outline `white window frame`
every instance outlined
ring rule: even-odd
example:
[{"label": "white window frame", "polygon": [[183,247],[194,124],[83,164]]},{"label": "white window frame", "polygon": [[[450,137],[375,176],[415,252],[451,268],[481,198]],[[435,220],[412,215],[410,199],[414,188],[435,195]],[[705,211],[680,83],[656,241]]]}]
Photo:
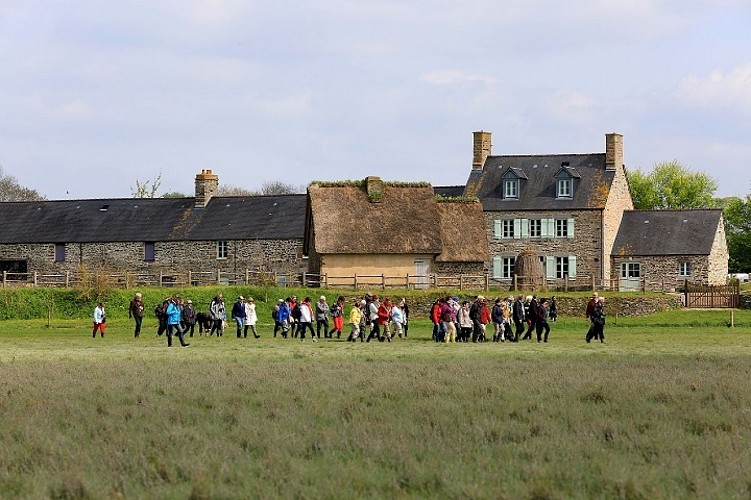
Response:
[{"label": "white window frame", "polygon": [[565,177],[563,178],[559,178],[557,182],[557,198],[573,198],[573,179],[570,177]]},{"label": "white window frame", "polygon": [[641,279],[641,266],[639,262],[622,262],[620,266],[620,275],[622,279]]},{"label": "white window frame", "polygon": [[514,219],[503,219],[502,222],[501,235],[502,239],[512,239],[519,236],[516,236],[515,228],[516,224]]},{"label": "white window frame", "polygon": [[503,199],[519,199],[519,183],[518,179],[512,179],[506,178],[503,182]]},{"label": "white window frame", "polygon": [[679,277],[684,278],[692,277],[691,276],[691,267],[689,262],[685,261],[681,262],[679,262],[678,267],[678,271]]},{"label": "white window frame", "polygon": [[493,278],[497,280],[509,280],[513,278],[513,276],[515,265],[515,256],[508,256],[500,255],[493,257]]},{"label": "white window frame", "polygon": [[224,240],[217,240],[216,243],[216,250],[217,260],[226,260],[228,257],[228,241]]},{"label": "white window frame", "polygon": [[555,238],[568,238],[568,224],[567,219],[555,219]]},{"label": "white window frame", "polygon": [[529,219],[528,224],[529,222],[529,238],[542,238],[542,219]]}]

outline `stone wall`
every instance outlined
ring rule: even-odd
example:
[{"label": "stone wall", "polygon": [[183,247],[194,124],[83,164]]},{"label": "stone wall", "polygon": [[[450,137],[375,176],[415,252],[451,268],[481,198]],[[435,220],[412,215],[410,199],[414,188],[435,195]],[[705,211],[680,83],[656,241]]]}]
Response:
[{"label": "stone wall", "polygon": [[723,285],[727,282],[729,255],[727,244],[725,229],[724,217],[721,217],[716,231],[710,256],[708,258],[707,284],[716,285]]},{"label": "stone wall", "polygon": [[241,272],[247,269],[253,270],[261,268],[282,273],[296,273],[307,271],[307,261],[302,258],[302,242],[298,240],[238,240],[228,242],[228,255],[226,259],[217,259],[217,242],[211,241],[154,242],[154,262],[144,261],[144,242],[89,243],[67,243],[65,262],[54,262],[54,244],[16,244],[0,245],[0,260],[26,260],[28,273],[56,274],[68,271],[74,272],[82,266],[107,269],[114,273],[123,271],[149,273],[158,273],[162,271],[210,271]]},{"label": "stone wall", "polygon": [[460,274],[476,276],[483,276],[487,269],[485,267],[483,262],[434,262],[432,265],[432,272],[442,275],[460,275]]},{"label": "stone wall", "polygon": [[[540,212],[520,211],[484,212],[491,261],[484,264],[488,269],[492,269],[492,257],[497,256],[516,256],[523,251],[530,251],[542,256],[577,256],[577,276],[590,282],[593,275],[599,281],[602,277],[601,271],[602,265],[602,212],[598,210],[573,210],[571,211]],[[552,219],[574,219],[574,238],[535,238],[513,239],[495,239],[494,234],[495,219]]]},{"label": "stone wall", "polygon": [[[619,280],[621,263],[627,262],[640,264],[640,273],[644,281],[644,286],[646,291],[672,292],[684,285],[685,280],[696,283],[708,283],[709,275],[709,259],[705,256],[633,256],[629,257],[614,257],[611,276],[613,280]],[[679,266],[680,262],[688,262],[691,275],[687,277],[679,277]]]},{"label": "stone wall", "polygon": [[610,186],[607,200],[603,214],[603,276],[607,277],[611,274],[610,265],[610,257],[612,254],[614,243],[618,233],[623,217],[624,210],[633,210],[633,203],[625,174],[623,165],[617,165],[614,172],[615,176]]}]

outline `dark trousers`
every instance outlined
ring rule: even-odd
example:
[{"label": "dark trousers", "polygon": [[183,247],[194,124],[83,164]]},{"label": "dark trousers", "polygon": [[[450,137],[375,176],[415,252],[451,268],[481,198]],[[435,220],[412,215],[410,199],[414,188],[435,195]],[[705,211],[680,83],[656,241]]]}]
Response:
[{"label": "dark trousers", "polygon": [[181,325],[177,324],[169,324],[167,327],[167,333],[168,347],[172,346],[173,329],[177,331],[177,336],[182,346],[186,346],[184,338],[184,333]]},{"label": "dark trousers", "polygon": [[324,336],[328,338],[330,336],[328,332],[329,328],[329,323],[327,319],[323,319],[323,320],[320,319],[316,321],[316,331],[318,338],[321,338],[321,330],[323,327],[324,335]]},{"label": "dark trousers", "polygon": [[530,320],[527,320],[528,328],[525,334],[522,339],[522,340],[531,339],[532,332],[536,330],[536,321],[532,319],[528,319]]},{"label": "dark trousers", "polygon": [[193,337],[195,327],[195,323],[183,323],[183,328],[185,333],[189,333],[189,337]]},{"label": "dark trousers", "polygon": [[133,318],[135,322],[134,337],[139,337],[141,331],[142,321],[143,317],[134,316]]},{"label": "dark trousers", "polygon": [[593,339],[597,340],[598,338],[602,342],[604,342],[604,325],[592,323],[587,333],[586,340],[588,343]]},{"label": "dark trousers", "polygon": [[544,331],[544,341],[547,342],[550,331],[550,327],[547,321],[540,321],[536,323],[536,330],[537,340],[539,343],[542,339],[543,329]]},{"label": "dark trousers", "polygon": [[476,342],[482,338],[482,325],[480,321],[474,320],[473,321],[472,338],[472,342]]},{"label": "dark trousers", "polygon": [[210,329],[209,336],[212,336],[215,331],[216,331],[217,335],[217,337],[221,337],[223,333],[223,321],[221,320],[212,320],[211,331]]},{"label": "dark trousers", "polygon": [[523,335],[525,330],[525,323],[522,321],[514,321],[515,326],[516,330],[516,339],[517,341],[522,338]]},{"label": "dark trousers", "polygon": [[306,330],[310,330],[311,337],[315,339],[316,335],[311,323],[307,322],[300,322],[299,324],[298,331],[301,339],[304,339]]},{"label": "dark trousers", "polygon": [[366,341],[368,342],[373,338],[381,339],[380,338],[380,326],[377,321],[378,320],[372,320],[370,333]]},{"label": "dark trousers", "polygon": [[246,325],[248,324],[244,325],[244,337],[247,338],[249,328],[252,332],[255,338],[259,338],[260,337],[257,333],[255,325]]},{"label": "dark trousers", "polygon": [[160,319],[158,328],[157,335],[160,336],[166,332],[168,328],[167,327],[167,321],[165,318],[164,320]]}]

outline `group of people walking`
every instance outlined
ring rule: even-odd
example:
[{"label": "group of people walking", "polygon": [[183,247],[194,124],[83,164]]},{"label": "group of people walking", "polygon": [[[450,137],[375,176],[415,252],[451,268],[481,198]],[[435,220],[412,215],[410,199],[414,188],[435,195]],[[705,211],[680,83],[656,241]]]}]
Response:
[{"label": "group of people walking", "polygon": [[[498,298],[489,301],[481,294],[469,301],[449,296],[437,299],[430,308],[430,318],[433,324],[432,338],[436,342],[515,342],[533,339],[533,333],[538,342],[548,342],[551,329],[549,323],[557,321],[558,313],[556,298],[539,298],[535,295]],[[309,296],[299,301],[296,296],[281,299],[273,306],[271,314],[274,323],[273,336],[297,338],[304,342],[307,333],[315,343],[320,338],[341,338],[347,317],[350,332],[345,340],[352,342],[391,341],[393,337],[407,338],[409,329],[409,308],[404,298],[393,302],[387,296],[381,300],[377,295],[368,293],[353,300],[348,316],[345,310],[345,296],[339,296],[330,306],[324,294],[314,304]],[[191,300],[185,300],[178,295],[168,297],[153,310],[159,322],[157,333],[160,337],[166,332],[168,345],[171,348],[175,335],[183,347],[191,345],[184,340],[186,334],[193,338],[195,326],[199,324],[199,334],[222,337],[227,324],[227,316],[221,291],[212,299],[207,312],[197,312]],[[261,337],[257,330],[258,316],[253,297],[238,296],[231,309],[230,316],[235,323],[237,338],[247,338],[249,330],[256,339]],[[604,343],[605,299],[594,292],[586,307],[585,314],[590,323],[585,339],[587,343],[594,339]],[[145,308],[141,292],[136,294],[129,307],[129,317],[135,321],[134,336],[140,337]],[[104,305],[100,301],[94,311],[94,326],[92,334],[95,338],[98,331],[103,338],[106,328],[106,316]]]}]

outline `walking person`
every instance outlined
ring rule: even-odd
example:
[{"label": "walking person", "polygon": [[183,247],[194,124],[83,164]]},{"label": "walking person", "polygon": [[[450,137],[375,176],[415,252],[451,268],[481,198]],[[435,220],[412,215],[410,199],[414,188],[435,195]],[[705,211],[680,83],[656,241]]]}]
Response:
[{"label": "walking person", "polygon": [[103,301],[98,303],[94,310],[93,317],[93,326],[92,337],[96,339],[96,333],[99,332],[100,334],[100,338],[103,338],[106,328],[106,313]]},{"label": "walking person", "polygon": [[281,323],[279,320],[279,311],[284,300],[282,299],[278,299],[277,303],[272,307],[271,316],[274,322],[273,337],[276,338],[277,334],[281,329]]},{"label": "walking person", "polygon": [[408,335],[409,325],[409,308],[405,298],[401,298],[401,303],[403,304],[402,309],[402,310],[404,314],[404,321],[403,326],[404,336],[406,339]]},{"label": "walking person", "polygon": [[305,297],[298,307],[300,312],[298,332],[302,342],[305,338],[305,333],[309,328],[313,342],[317,342],[316,334],[312,326],[313,316],[313,310],[310,297]]},{"label": "walking person", "polygon": [[247,334],[249,329],[251,330],[253,334],[256,339],[260,338],[260,336],[256,330],[257,319],[256,306],[252,297],[248,297],[245,304],[245,313],[244,338],[247,338]]},{"label": "walking person", "polygon": [[372,338],[380,339],[380,327],[378,319],[378,311],[380,304],[377,296],[373,295],[370,302],[367,306],[368,308],[366,312],[367,316],[370,321],[370,332],[365,342],[370,342]]},{"label": "walking person", "polygon": [[391,342],[391,330],[390,326],[392,305],[389,298],[385,298],[383,302],[379,305],[378,312],[378,324],[382,331],[378,341],[383,342],[385,338],[389,342]]},{"label": "walking person", "polygon": [[536,326],[538,310],[538,304],[536,296],[532,295],[533,296],[527,296],[527,300],[525,306],[525,311],[528,328],[522,340],[529,339],[531,340],[532,331],[536,331]]},{"label": "walking person", "polygon": [[456,321],[456,311],[453,306],[451,297],[446,297],[442,303],[440,313],[443,324],[442,328],[443,336],[443,343],[456,342],[456,329],[455,325]]},{"label": "walking person", "polygon": [[330,312],[333,323],[333,327],[328,333],[328,338],[333,338],[333,333],[336,332],[336,338],[339,339],[342,333],[344,317],[344,308],[345,300],[344,296],[340,295],[335,303],[331,305]]},{"label": "walking person", "polygon": [[586,339],[590,339],[593,338],[594,334],[593,330],[594,326],[592,319],[593,314],[595,305],[598,303],[599,297],[599,292],[594,291],[591,298],[587,303],[585,309],[585,316],[589,323],[589,327],[586,335]]},{"label": "walking person", "polygon": [[391,308],[391,319],[393,326],[393,334],[399,338],[401,338],[403,333],[404,317],[404,313],[402,308],[404,304],[401,300]]},{"label": "walking person", "polygon": [[137,338],[140,336],[141,329],[144,312],[145,307],[142,298],[142,294],[140,293],[136,293],[134,299],[130,302],[128,314],[129,314],[129,319],[133,319],[135,322],[134,333],[134,337]]},{"label": "walking person", "polygon": [[493,342],[505,342],[505,337],[504,316],[502,306],[502,299],[496,297],[491,313],[491,318],[494,325],[494,329]]},{"label": "walking person", "polygon": [[592,325],[587,334],[586,341],[588,343],[593,339],[599,339],[601,343],[605,343],[604,338],[604,330],[606,314],[605,309],[605,301],[604,297],[598,297],[590,315],[590,318]]},{"label": "walking person", "polygon": [[457,342],[469,342],[472,330],[472,320],[470,317],[470,309],[469,302],[466,300],[461,303],[460,309],[457,315],[457,319],[460,327]]},{"label": "walking person", "polygon": [[212,326],[208,336],[212,336],[216,330],[217,337],[223,337],[224,323],[226,319],[226,313],[222,294],[220,291],[211,301],[209,309],[209,316],[212,322]]},{"label": "walking person", "polygon": [[550,327],[548,321],[549,314],[548,307],[548,299],[542,298],[537,308],[536,323],[536,328],[537,342],[541,341],[543,330],[544,332],[544,342],[548,342],[548,338],[550,331]]},{"label": "walking person", "polygon": [[524,302],[524,296],[520,294],[513,303],[512,308],[512,319],[514,323],[516,331],[515,332],[515,340],[517,341],[522,338],[522,336],[525,330],[525,322],[526,320]]},{"label": "walking person", "polygon": [[231,312],[231,317],[236,323],[236,330],[237,338],[242,338],[242,332],[245,322],[246,318],[245,305],[245,300],[243,296],[238,296],[237,301],[233,305]]},{"label": "walking person", "polygon": [[176,330],[178,338],[182,347],[187,347],[190,345],[184,341],[184,332],[181,323],[182,312],[179,298],[169,300],[166,311],[167,321],[167,335],[168,347],[172,347],[173,330]]},{"label": "walking person", "polygon": [[193,305],[192,300],[187,300],[187,301],[182,310],[182,324],[184,332],[189,334],[192,339],[195,327],[197,319],[197,314]]},{"label": "walking person", "polygon": [[360,299],[355,299],[354,303],[350,312],[349,319],[349,323],[351,327],[351,331],[349,337],[348,335],[347,341],[355,342],[360,334],[362,329],[360,329],[363,318],[362,308],[365,306],[365,301]]},{"label": "walking person", "polygon": [[[287,298],[287,300],[280,300],[279,304],[279,308],[276,321],[278,322],[281,330],[281,335],[285,340],[288,336],[288,334],[290,327],[290,311],[289,304],[290,298]],[[276,333],[276,326],[275,331]]]},{"label": "walking person", "polygon": [[556,297],[552,296],[550,300],[549,309],[549,318],[551,322],[556,322],[557,320],[558,315]]},{"label": "walking person", "polygon": [[167,297],[164,301],[155,307],[154,312],[155,316],[158,321],[158,325],[157,336],[162,336],[167,330],[167,319],[166,310],[172,297]]},{"label": "walking person", "polygon": [[318,338],[321,338],[321,329],[323,329],[325,339],[329,337],[329,314],[330,308],[327,302],[325,295],[321,295],[315,306],[316,324],[316,331]]}]

